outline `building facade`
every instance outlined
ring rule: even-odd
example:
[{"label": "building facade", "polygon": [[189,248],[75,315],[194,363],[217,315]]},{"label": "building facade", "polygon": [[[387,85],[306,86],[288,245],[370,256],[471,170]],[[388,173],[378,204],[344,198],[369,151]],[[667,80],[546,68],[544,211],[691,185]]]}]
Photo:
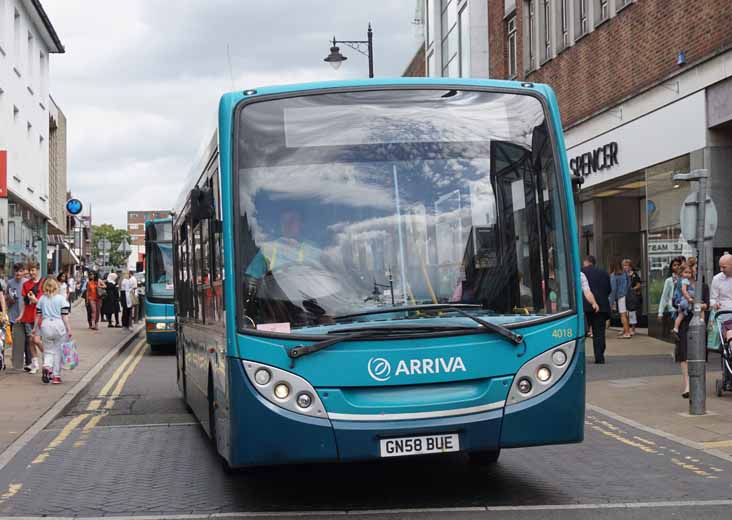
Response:
[{"label": "building facade", "polygon": [[55,53],[63,53],[64,49],[39,0],[1,0],[0,5],[0,186],[3,195],[0,199],[0,263],[6,267],[15,262],[33,260],[40,262],[43,271],[48,267],[48,233],[63,233],[65,220],[55,220],[51,213],[52,206],[49,179],[49,145],[52,126],[59,123],[52,123],[52,102],[49,95],[49,55]]},{"label": "building facade", "polygon": [[571,169],[585,178],[576,202],[580,227],[578,231],[582,254],[594,254],[604,268],[614,261],[630,257],[643,277],[644,311],[652,336],[664,336],[662,321],[657,318],[660,294],[672,256],[696,254],[681,233],[680,216],[684,200],[696,189],[696,183],[674,182],[672,174],[705,168],[711,175],[712,194],[719,214],[719,227],[708,253],[716,259],[724,250],[732,251],[732,174],[728,165],[732,164],[732,15],[728,0],[483,0],[487,8],[488,77],[546,83],[557,93]]},{"label": "building facade", "polygon": [[139,262],[144,262],[145,254],[145,247],[144,243],[145,233],[145,222],[149,220],[167,218],[171,216],[170,210],[142,210],[138,211],[127,211],[127,231],[131,238],[131,253],[128,259],[128,269],[135,270]]}]

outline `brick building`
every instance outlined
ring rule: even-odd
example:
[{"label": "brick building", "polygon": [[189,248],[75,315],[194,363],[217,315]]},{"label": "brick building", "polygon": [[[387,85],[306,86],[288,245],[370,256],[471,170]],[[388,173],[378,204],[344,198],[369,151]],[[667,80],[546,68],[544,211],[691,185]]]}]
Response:
[{"label": "brick building", "polygon": [[128,262],[129,269],[135,269],[137,262],[144,261],[145,250],[144,241],[144,225],[146,221],[156,219],[166,218],[170,217],[170,210],[141,210],[137,211],[127,211],[127,230],[131,238],[131,253]]},{"label": "brick building", "polygon": [[[571,168],[586,179],[577,201],[581,253],[595,255],[603,266],[618,258],[630,258],[635,262],[644,280],[644,313],[648,318],[651,335],[662,335],[657,305],[670,258],[678,254],[694,254],[680,230],[680,212],[683,202],[696,186],[672,181],[672,173],[704,168],[710,171],[712,192],[719,214],[720,225],[710,252],[715,256],[732,249],[732,172],[732,5],[729,0],[466,0],[425,0],[425,27],[432,25],[433,40],[425,36],[425,72],[438,76],[476,76],[441,66],[455,48],[471,62],[478,58],[470,45],[484,37],[487,41],[487,70],[490,78],[548,83],[557,93]],[[470,25],[451,40],[451,13],[456,7],[464,16],[477,6],[487,9],[487,32]],[[609,152],[615,158],[600,170],[596,158]]]}]

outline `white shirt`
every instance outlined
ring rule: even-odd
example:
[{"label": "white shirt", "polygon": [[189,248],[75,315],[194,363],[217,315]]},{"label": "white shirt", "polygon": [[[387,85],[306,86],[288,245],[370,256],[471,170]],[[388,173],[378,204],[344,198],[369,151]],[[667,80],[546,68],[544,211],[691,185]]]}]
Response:
[{"label": "white shirt", "polygon": [[732,311],[732,277],[728,277],[723,273],[721,272],[713,277],[710,294],[710,304],[712,305],[719,304],[721,310],[727,310]]},{"label": "white shirt", "polygon": [[122,281],[121,288],[125,293],[126,299],[126,303],[127,307],[132,307],[132,292],[137,289],[137,282],[136,277],[132,276]]},{"label": "white shirt", "polygon": [[590,290],[590,287],[587,279],[585,274],[582,272],[580,272],[581,278],[581,285],[583,293],[586,290]]},{"label": "white shirt", "polygon": [[75,292],[76,286],[76,282],[74,278],[70,278],[68,282],[68,288],[71,293]]}]

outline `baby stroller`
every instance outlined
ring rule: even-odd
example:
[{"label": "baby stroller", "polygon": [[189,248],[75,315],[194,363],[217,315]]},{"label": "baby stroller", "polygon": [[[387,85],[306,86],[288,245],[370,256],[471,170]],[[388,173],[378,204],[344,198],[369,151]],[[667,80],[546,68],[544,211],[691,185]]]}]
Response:
[{"label": "baby stroller", "polygon": [[708,349],[712,350],[719,351],[721,360],[722,378],[715,381],[715,387],[718,398],[722,396],[724,392],[732,392],[732,350],[724,337],[722,329],[722,322],[732,319],[732,311],[717,311],[711,331],[708,338]]}]

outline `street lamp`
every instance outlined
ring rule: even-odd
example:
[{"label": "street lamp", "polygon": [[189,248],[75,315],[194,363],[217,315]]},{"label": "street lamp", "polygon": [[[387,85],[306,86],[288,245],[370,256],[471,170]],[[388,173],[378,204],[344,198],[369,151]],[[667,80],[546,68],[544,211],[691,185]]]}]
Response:
[{"label": "street lamp", "polygon": [[[354,40],[345,40],[337,41],[334,35],[329,55],[323,60],[330,64],[336,71],[347,57],[342,55],[337,44],[344,44],[362,54],[368,58],[369,72],[369,78],[373,78],[373,48],[372,43],[373,37],[371,25],[369,22],[367,33],[367,40],[356,41]],[[366,46],[366,51],[361,47],[364,45]]]}]

